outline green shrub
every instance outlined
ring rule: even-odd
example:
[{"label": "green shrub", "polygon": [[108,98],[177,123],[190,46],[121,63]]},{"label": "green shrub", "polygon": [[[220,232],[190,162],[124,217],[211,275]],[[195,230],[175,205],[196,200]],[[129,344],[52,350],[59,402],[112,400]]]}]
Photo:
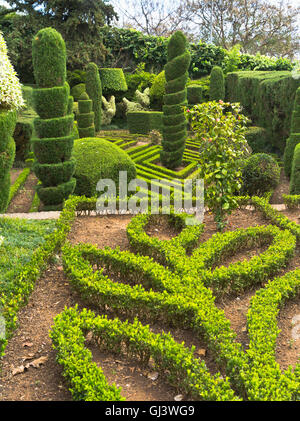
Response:
[{"label": "green shrub", "polygon": [[221,67],[217,66],[214,66],[212,70],[210,78],[210,100],[213,101],[224,100],[225,98],[225,83],[223,71]]},{"label": "green shrub", "polygon": [[283,155],[286,144],[286,140],[291,132],[291,119],[296,91],[300,84],[300,79],[293,78],[292,72],[284,71],[275,71],[271,72],[267,71],[246,71],[240,72],[228,73],[226,77],[226,98],[231,102],[240,102],[243,107],[243,112],[252,120],[252,124],[266,129],[268,138],[273,152]]},{"label": "green shrub", "polygon": [[187,86],[187,100],[189,105],[195,105],[200,103],[203,102],[203,94],[202,87],[197,85],[191,85]]},{"label": "green shrub", "polygon": [[83,92],[86,92],[86,87],[84,83],[79,83],[81,84],[76,85],[71,88],[71,94],[73,97],[74,98],[74,102],[77,102],[79,98]]},{"label": "green shrub", "polygon": [[17,116],[16,111],[8,111],[0,110],[0,213],[4,213],[7,207],[9,201],[10,185],[10,170],[12,166],[14,160],[15,154],[15,145],[14,141],[12,137],[14,132]]},{"label": "green shrub", "polygon": [[300,86],[296,92],[294,104],[294,108],[292,114],[291,126],[290,135],[287,140],[285,149],[284,154],[284,164],[285,174],[290,178],[294,151],[297,144],[300,143]]},{"label": "green shrub", "polygon": [[122,68],[100,68],[100,75],[102,86],[103,94],[106,98],[119,92],[126,92],[128,88],[124,74]]},{"label": "green shrub", "polygon": [[[137,67],[133,73],[124,73],[128,89],[126,93],[126,98],[130,101],[134,100],[136,90],[144,91],[144,89],[151,87],[155,79],[156,75],[145,71],[145,64],[141,62]],[[118,97],[117,100],[118,103]]]},{"label": "green shrub", "polygon": [[276,188],[279,183],[280,175],[280,168],[276,160],[270,155],[263,153],[258,153],[249,157],[245,162],[242,169],[242,180],[243,178],[242,194],[247,194],[251,196],[261,196],[270,191]]},{"label": "green shrub", "polygon": [[30,150],[30,141],[33,134],[33,123],[31,119],[21,119],[17,121],[14,133],[13,135],[16,146],[16,161],[25,161]]},{"label": "green shrub", "polygon": [[293,195],[299,195],[300,193],[300,144],[298,144],[295,148],[293,157],[292,166],[291,176],[290,189],[290,194]]},{"label": "green shrub", "polygon": [[[187,42],[185,37],[182,32],[178,31],[171,36],[168,45],[168,61],[165,67],[165,76],[166,80],[163,111],[165,117],[177,115],[179,119],[181,115],[184,115],[184,107],[187,103],[187,96],[186,85],[188,78],[188,70],[191,58],[187,46]],[[171,170],[181,165],[185,144],[187,132],[186,125],[186,121],[176,125],[169,124],[168,120],[163,118],[163,135],[161,157],[162,164]]]},{"label": "green shrub", "polygon": [[163,106],[163,98],[166,92],[165,88],[166,84],[165,71],[162,71],[156,76],[150,89],[150,100],[151,108],[161,111]]},{"label": "green shrub", "polygon": [[251,147],[253,153],[270,153],[272,148],[271,144],[268,138],[266,129],[265,129],[261,127],[252,126],[247,129],[245,136],[249,146]]},{"label": "green shrub", "polygon": [[127,171],[128,179],[128,183],[136,177],[136,171],[134,163],[126,153],[117,146],[106,140],[99,138],[85,138],[81,139],[75,140],[73,154],[77,161],[76,170],[74,176],[77,181],[75,193],[79,195],[84,195],[88,197],[96,196],[96,188],[97,184],[100,179],[111,179],[115,182],[117,187],[119,184],[119,171]]},{"label": "green shrub", "polygon": [[66,82],[63,86],[58,86],[50,88],[42,88],[33,90],[33,96],[34,106],[35,110],[39,116],[43,119],[49,119],[63,116],[67,114],[68,108],[70,90],[69,86]]},{"label": "green shrub", "polygon": [[138,112],[128,112],[127,115],[128,128],[130,133],[134,134],[134,133],[147,135],[150,131],[155,129],[161,131],[162,131],[162,117],[163,113],[155,111],[140,111]]},{"label": "green shrub", "polygon": [[32,43],[32,56],[35,80],[39,88],[49,88],[57,86],[63,86],[66,80],[66,50],[65,43],[61,35],[54,28],[43,28],[35,36]]},{"label": "green shrub", "polygon": [[79,136],[80,138],[89,137],[95,137],[94,113],[92,110],[93,106],[93,102],[89,98],[88,94],[85,91],[80,97],[78,101],[78,106],[79,112],[77,116],[78,130]]},{"label": "green shrub", "polygon": [[70,88],[66,80],[66,50],[64,41],[59,33],[50,27],[38,32],[33,41],[33,61],[35,78],[38,86],[34,94],[34,101],[39,117],[34,120],[34,128],[38,138],[32,141],[37,160],[33,167],[36,175],[40,180],[36,190],[40,200],[43,202],[45,210],[61,209],[64,201],[74,191],[76,180],[72,177],[75,165],[75,160],[61,160],[71,156],[69,149],[73,144],[74,113],[67,114],[73,102],[70,98]]},{"label": "green shrub", "polygon": [[102,92],[102,86],[97,65],[94,63],[89,63],[86,69],[86,91],[90,99],[92,100],[94,116],[94,121],[95,131],[98,132],[101,128]]}]

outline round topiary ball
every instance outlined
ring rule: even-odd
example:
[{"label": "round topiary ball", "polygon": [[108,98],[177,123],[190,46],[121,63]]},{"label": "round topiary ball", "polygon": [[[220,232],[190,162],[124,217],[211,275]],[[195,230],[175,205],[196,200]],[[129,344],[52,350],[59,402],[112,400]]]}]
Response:
[{"label": "round topiary ball", "polygon": [[263,153],[258,153],[250,156],[244,163],[242,170],[243,185],[242,190],[243,194],[246,194],[252,196],[261,196],[270,191],[276,188],[279,183],[280,177],[280,168],[276,160],[270,155]]},{"label": "round topiary ball", "polygon": [[100,179],[110,179],[115,182],[117,189],[117,194],[118,196],[119,178],[119,171],[127,171],[127,183],[136,178],[136,169],[134,163],[127,153],[107,140],[99,138],[81,138],[74,141],[73,155],[76,159],[76,170],[74,176],[77,180],[75,194],[90,197],[97,196],[96,187]]}]

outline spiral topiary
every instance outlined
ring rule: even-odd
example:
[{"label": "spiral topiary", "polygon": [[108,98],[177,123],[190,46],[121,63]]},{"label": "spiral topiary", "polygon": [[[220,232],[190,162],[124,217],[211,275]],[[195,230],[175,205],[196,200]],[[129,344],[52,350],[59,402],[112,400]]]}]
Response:
[{"label": "spiral topiary", "polygon": [[87,93],[83,92],[80,97],[78,101],[78,108],[79,112],[77,116],[78,128],[79,136],[80,138],[89,137],[95,137],[94,114],[92,110],[93,105],[92,100],[90,100]]},{"label": "spiral topiary", "polygon": [[44,28],[37,33],[33,40],[33,46],[32,50],[34,71],[37,88],[33,93],[34,107],[39,116],[34,120],[35,132],[38,137],[32,140],[33,148],[35,155],[34,172],[41,183],[37,186],[37,193],[46,210],[60,209],[64,201],[75,190],[76,180],[72,177],[75,170],[75,159],[71,157],[74,138],[72,133],[74,124],[74,114],[70,112],[73,101],[70,97],[70,88],[66,80],[66,50],[64,41],[61,35],[53,28]]},{"label": "spiral topiary", "polygon": [[163,135],[161,157],[161,163],[168,168],[173,169],[177,167],[181,164],[185,147],[185,141],[187,134],[187,124],[183,106],[187,105],[187,91],[186,86],[188,78],[188,69],[190,64],[191,56],[187,49],[187,43],[186,38],[181,31],[177,31],[172,36],[168,44],[168,61],[165,67],[166,87],[165,85],[166,93],[164,97],[163,116]]},{"label": "spiral topiary", "polygon": [[86,69],[86,82],[85,80],[86,91],[93,104],[94,119],[95,131],[98,132],[101,127],[101,120],[102,98],[102,86],[97,65],[94,63],[89,63]]}]

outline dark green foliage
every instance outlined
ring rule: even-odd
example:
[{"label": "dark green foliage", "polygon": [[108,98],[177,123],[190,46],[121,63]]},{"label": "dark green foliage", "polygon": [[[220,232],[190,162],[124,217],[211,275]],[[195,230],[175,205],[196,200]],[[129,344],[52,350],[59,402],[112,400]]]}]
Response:
[{"label": "dark green foliage", "polygon": [[47,28],[38,32],[33,41],[33,61],[35,78],[38,86],[33,95],[35,107],[39,117],[34,120],[35,135],[39,138],[32,141],[36,161],[33,166],[34,171],[40,182],[37,188],[38,197],[43,203],[45,209],[61,209],[64,201],[74,191],[76,180],[72,178],[75,167],[75,161],[71,159],[72,148],[74,140],[74,125],[73,100],[70,96],[70,87],[66,80],[66,50],[64,41],[60,34],[52,28]]},{"label": "dark green foliage", "polygon": [[[187,49],[187,42],[185,37],[182,32],[178,31],[170,38],[168,46],[168,62],[165,67],[165,75],[166,81],[163,110],[164,115],[163,124],[163,138],[162,143],[163,149],[161,152],[161,161],[163,165],[170,169],[174,169],[181,164],[185,147],[185,142],[187,133],[186,126],[186,122],[180,120],[184,113],[183,106],[187,104],[187,94],[186,85],[191,57]],[[176,117],[178,122],[174,125],[170,124],[165,124],[169,116]]]},{"label": "dark green foliage", "polygon": [[229,73],[226,78],[226,86],[227,100],[230,102],[240,102],[243,107],[243,113],[252,119],[252,124],[265,128],[272,147],[272,152],[278,152],[281,156],[284,152],[286,141],[290,133],[291,125],[291,119],[295,95],[297,89],[300,85],[300,80],[292,77],[291,72],[275,72],[249,71],[247,72],[239,72]]},{"label": "dark green foliage", "polygon": [[75,170],[76,162],[73,158],[69,160],[61,163],[55,164],[42,164],[35,162],[33,166],[33,169],[36,175],[42,183],[44,187],[56,186],[56,185],[68,182],[73,175]]},{"label": "dark green foliage", "polygon": [[54,187],[45,187],[41,185],[37,185],[37,192],[41,201],[42,201],[45,206],[52,206],[52,209],[59,208],[64,201],[73,193],[76,185],[76,181],[73,177],[69,181],[58,185]]},{"label": "dark green foliage", "polygon": [[29,152],[30,152],[30,142],[33,132],[33,125],[32,121],[20,120],[18,120],[16,126],[13,137],[16,145],[16,160],[19,161],[25,161]]},{"label": "dark green foliage", "polygon": [[[128,89],[126,92],[126,97],[129,101],[133,101],[135,97],[135,93],[137,89],[142,92],[147,88],[151,88],[152,85],[156,77],[154,73],[147,72],[144,70],[145,66],[144,64],[140,64],[133,73],[129,73],[125,72],[124,74],[126,82]],[[116,98],[116,102],[118,103],[118,96],[125,96],[121,91],[118,95],[115,94]]]},{"label": "dark green foliage", "polygon": [[101,129],[102,100],[102,86],[97,65],[94,63],[89,63],[86,69],[86,91],[93,104],[94,120],[95,131],[97,132]]},{"label": "dark green foliage", "polygon": [[79,84],[84,84],[85,82],[85,78],[86,74],[85,71],[77,69],[78,70],[71,71],[67,70],[67,80],[71,88]]},{"label": "dark green foliage", "polygon": [[80,138],[89,137],[95,137],[94,112],[90,110],[92,110],[93,106],[93,102],[89,98],[88,94],[85,92],[83,92],[80,97],[78,101],[78,106],[79,112],[77,116],[78,130]]},{"label": "dark green foliage", "polygon": [[99,180],[108,178],[114,180],[117,187],[119,184],[119,171],[127,171],[128,183],[136,177],[136,171],[134,163],[128,155],[122,150],[108,141],[100,138],[87,138],[75,140],[73,154],[77,161],[76,170],[74,176],[77,180],[75,193],[78,195],[84,195],[87,197],[97,196],[96,187]]},{"label": "dark green foliage", "polygon": [[126,92],[128,88],[124,74],[122,68],[100,68],[100,75],[102,86],[103,91],[103,95],[106,97],[113,95],[118,92]]},{"label": "dark green foliage", "polygon": [[293,157],[292,166],[291,176],[290,189],[290,194],[295,195],[300,195],[300,142],[295,148]]},{"label": "dark green foliage", "polygon": [[63,116],[67,114],[68,108],[70,90],[69,86],[66,82],[65,85],[56,87],[49,88],[33,89],[33,95],[34,107],[38,115],[43,119],[49,119]]},{"label": "dark green foliage", "polygon": [[0,110],[0,213],[5,213],[9,201],[10,185],[10,170],[12,166],[14,160],[15,154],[15,145],[14,141],[12,137],[15,129],[16,121],[17,116],[15,111],[4,111]]},{"label": "dark green foliage", "polygon": [[44,164],[46,163],[53,164],[66,161],[70,159],[74,142],[74,138],[73,134],[68,136],[59,138],[42,138],[44,139],[35,138],[31,141],[33,149],[35,156],[39,163]]},{"label": "dark green foliage", "polygon": [[49,27],[41,30],[37,33],[33,40],[32,47],[32,55],[35,81],[40,88],[49,88],[57,86],[63,86],[66,80],[66,52],[65,43],[61,35],[54,29]]},{"label": "dark green foliage", "polygon": [[225,83],[223,71],[221,67],[217,66],[215,66],[212,70],[210,78],[210,100],[212,101],[216,100],[216,101],[225,99]]},{"label": "dark green foliage", "polygon": [[270,141],[268,138],[266,129],[265,129],[261,127],[252,126],[247,129],[245,136],[248,143],[251,148],[253,153],[270,153],[272,150],[272,146]]},{"label": "dark green foliage", "polygon": [[197,85],[191,85],[187,86],[187,100],[189,105],[195,105],[201,103],[203,100],[203,94],[202,87]]},{"label": "dark green foliage", "polygon": [[291,126],[290,135],[287,140],[285,149],[284,154],[284,165],[285,173],[289,178],[291,174],[292,161],[293,161],[294,150],[296,146],[300,141],[300,86],[296,92],[293,111],[292,113]]},{"label": "dark green foliage", "polygon": [[276,160],[270,155],[263,153],[256,153],[258,154],[251,155],[245,162],[242,168],[242,175],[243,183],[242,190],[241,194],[246,194],[250,196],[261,196],[270,191],[276,188],[279,182],[280,176],[280,168]]},{"label": "dark green foliage", "polygon": [[68,136],[73,127],[74,121],[74,115],[70,114],[65,116],[56,118],[48,119],[44,119],[38,118],[34,120],[34,125],[36,133],[39,138],[44,138],[61,137]]},{"label": "dark green foliage", "polygon": [[82,93],[86,91],[86,87],[84,83],[79,83],[81,84],[76,85],[71,88],[71,94],[73,97],[75,102],[77,102]]},{"label": "dark green foliage", "polygon": [[143,111],[139,112],[127,112],[127,120],[129,132],[133,134],[135,133],[140,134],[148,134],[152,130],[157,130],[162,131],[162,119],[163,113],[154,111]]}]

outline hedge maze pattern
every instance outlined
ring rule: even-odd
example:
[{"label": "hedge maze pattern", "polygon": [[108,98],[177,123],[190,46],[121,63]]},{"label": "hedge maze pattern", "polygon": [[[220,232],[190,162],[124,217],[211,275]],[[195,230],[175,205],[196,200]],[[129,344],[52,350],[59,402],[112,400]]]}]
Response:
[{"label": "hedge maze pattern", "polygon": [[[293,256],[299,236],[299,226],[271,212],[267,203],[257,199],[254,203],[275,225],[253,227],[214,235],[209,241],[201,242],[204,225],[192,226],[186,225],[185,215],[170,214],[170,223],[181,229],[180,233],[167,242],[148,236],[145,229],[154,216],[147,214],[134,216],[126,229],[132,252],[109,248],[99,249],[86,243],[73,246],[67,241],[63,248],[63,261],[64,269],[73,287],[79,291],[86,303],[103,312],[110,308],[118,315],[128,319],[125,323],[116,318],[112,320],[85,309],[81,313],[75,308],[69,308],[56,317],[51,333],[52,340],[57,352],[57,360],[63,366],[64,374],[69,381],[74,400],[123,400],[121,391],[113,385],[108,385],[102,370],[93,362],[91,352],[84,346],[85,334],[91,330],[100,347],[137,359],[146,364],[151,356],[158,371],[162,373],[170,384],[176,385],[195,400],[299,400],[300,363],[282,373],[275,357],[276,339],[278,334],[277,317],[280,305],[300,292],[300,269],[276,277]],[[214,303],[216,296],[228,292],[242,292],[255,285],[262,286],[251,299],[247,317],[249,344],[248,349],[243,349],[223,312]],[[195,335],[204,339],[221,373],[211,374],[202,360],[195,358],[193,351],[175,342],[170,334],[154,334],[140,321],[149,323],[162,321],[171,325],[191,329]],[[269,247],[264,252],[247,260],[222,266],[224,259],[248,247],[256,247],[262,245]]]}]

